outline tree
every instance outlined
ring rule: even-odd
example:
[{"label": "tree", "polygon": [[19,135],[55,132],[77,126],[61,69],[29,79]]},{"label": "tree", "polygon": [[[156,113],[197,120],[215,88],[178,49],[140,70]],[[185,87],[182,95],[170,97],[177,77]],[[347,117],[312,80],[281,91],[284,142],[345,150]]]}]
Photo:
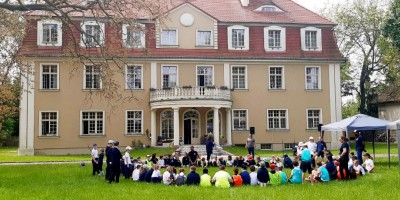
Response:
[{"label": "tree", "polygon": [[358,88],[356,91],[360,100],[360,105],[359,109],[360,113],[368,113],[367,107],[370,97],[374,95],[371,89],[375,87],[378,82],[382,80],[380,75],[384,74],[384,73],[387,68],[383,61],[383,55],[381,50],[378,45],[379,41],[383,38],[382,29],[386,16],[386,12],[380,4],[383,1],[375,0],[353,0],[337,6],[329,10],[330,15],[326,16],[328,17],[338,24],[335,29],[335,32],[339,48],[343,55],[349,59],[351,63],[350,70],[354,70],[355,74],[353,75],[354,79],[358,80]]},{"label": "tree", "polygon": [[390,7],[390,14],[388,18],[386,19],[385,24],[383,28],[384,35],[389,38],[395,47],[400,50],[400,37],[399,39],[400,31],[400,0],[394,0]]}]

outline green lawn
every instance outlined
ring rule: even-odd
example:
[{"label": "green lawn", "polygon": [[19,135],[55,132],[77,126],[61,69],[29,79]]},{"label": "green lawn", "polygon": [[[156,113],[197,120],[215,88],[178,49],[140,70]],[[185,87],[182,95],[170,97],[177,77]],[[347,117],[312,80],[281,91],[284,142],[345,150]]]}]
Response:
[{"label": "green lawn", "polygon": [[[281,156],[284,154],[282,153],[287,153],[288,155],[292,155],[292,150],[278,151],[261,150],[257,150],[256,149],[255,154],[261,156],[270,156],[274,155]],[[248,154],[247,149],[244,147],[224,147],[224,151],[225,150],[236,155],[242,155],[244,156]],[[387,154],[387,144],[385,143],[375,143],[375,153],[378,154]],[[391,144],[390,149],[390,153],[393,154],[397,154],[398,150],[397,144]],[[367,143],[366,145],[366,149],[372,156],[372,143]],[[333,155],[339,154],[339,150],[332,150]],[[351,145],[351,149],[354,150],[355,148],[355,143],[351,142],[350,145]]]},{"label": "green lawn", "polygon": [[[90,161],[90,154],[84,155],[76,155],[54,156],[18,156],[17,153],[17,148],[0,148],[0,162],[43,162],[48,161],[46,162],[55,161]],[[131,154],[134,158],[135,157],[141,156],[143,158],[148,154],[157,153],[158,156],[173,152],[173,148],[144,148],[146,149],[140,148],[142,149],[132,150]]]},{"label": "green lawn", "polygon": [[[400,177],[399,170],[396,165],[390,169],[387,166],[385,159],[376,159],[376,173],[367,175],[356,180],[343,182],[335,181],[329,183],[323,184],[284,185],[275,187],[268,187],[264,188],[247,186],[238,188],[220,189],[213,187],[209,188],[193,187],[171,187],[158,184],[134,183],[130,180],[123,180],[118,184],[106,184],[104,177],[94,176],[91,175],[91,166],[89,165],[82,167],[77,164],[47,165],[13,166],[0,166],[0,199],[105,199],[172,199],[176,200],[183,199],[272,199],[318,199],[322,198],[333,199],[345,199],[353,197],[359,199],[374,199],[397,200],[400,194],[400,190],[398,190]],[[211,175],[215,174],[216,168],[210,168]],[[227,171],[232,174],[232,168],[228,168]]]}]

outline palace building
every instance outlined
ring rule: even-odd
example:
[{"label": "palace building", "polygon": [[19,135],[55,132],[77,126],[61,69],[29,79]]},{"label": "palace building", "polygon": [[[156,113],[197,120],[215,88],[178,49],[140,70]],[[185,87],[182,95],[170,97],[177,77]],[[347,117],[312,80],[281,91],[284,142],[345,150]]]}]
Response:
[{"label": "palace building", "polygon": [[[23,90],[20,109],[20,136],[19,155],[77,154],[87,152],[87,146],[96,143],[103,147],[111,139],[119,141],[121,146],[143,144],[149,146],[166,146],[203,143],[206,135],[212,133],[215,143],[221,145],[244,145],[252,126],[255,130],[256,149],[269,150],[291,149],[293,143],[306,142],[310,136],[319,138],[318,125],[341,121],[340,65],[344,60],[338,49],[334,35],[334,23],[289,0],[172,0],[162,24],[156,19],[140,18],[136,22],[144,31],[131,30],[127,24],[113,25],[106,19],[102,20],[78,16],[72,18],[75,24],[93,38],[71,31],[55,18],[41,16],[43,12],[34,11],[27,15],[28,28],[20,53],[20,59],[31,66],[32,72],[22,78]],[[126,61],[123,68],[117,68],[123,72],[112,76],[120,86],[118,92],[125,97],[134,96],[115,107],[109,107],[109,99],[97,94],[107,85],[100,74],[102,69],[98,65],[72,62],[66,51],[71,33],[80,39],[80,48],[88,49],[94,58],[99,52],[94,39],[106,45],[113,45]],[[339,133],[324,133],[329,148],[337,146]]]}]

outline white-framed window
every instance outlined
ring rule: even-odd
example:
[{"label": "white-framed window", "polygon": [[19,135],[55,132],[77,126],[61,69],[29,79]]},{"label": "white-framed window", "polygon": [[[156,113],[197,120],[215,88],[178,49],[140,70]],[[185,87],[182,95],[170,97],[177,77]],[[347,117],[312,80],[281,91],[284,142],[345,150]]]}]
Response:
[{"label": "white-framed window", "polygon": [[213,66],[197,66],[197,72],[196,70],[197,78],[197,86],[212,86],[214,82],[214,78],[213,74],[214,74]]},{"label": "white-framed window", "polygon": [[162,112],[161,111],[160,117],[161,115],[161,136],[165,139],[172,139],[174,134],[174,112],[171,110],[166,110]]},{"label": "white-framed window", "polygon": [[285,51],[286,49],[286,29],[282,27],[275,26],[271,26],[269,27],[265,27],[264,30],[264,45],[265,51]]},{"label": "white-framed window", "polygon": [[126,84],[125,88],[131,90],[139,89],[143,89],[143,66],[141,65],[126,65],[126,71],[125,76]]},{"label": "white-framed window", "polygon": [[176,29],[162,29],[161,32],[161,45],[166,46],[177,46],[178,44],[178,30]]},{"label": "white-framed window", "polygon": [[99,46],[104,44],[105,36],[105,27],[104,23],[99,22],[95,21],[86,21],[81,23],[81,28],[83,33],[81,35],[81,46],[84,47],[99,47]]},{"label": "white-framed window", "polygon": [[321,29],[313,27],[307,27],[301,29],[301,42],[302,50],[305,51],[322,51],[322,40]]},{"label": "white-framed window", "polygon": [[269,89],[275,89],[279,90],[281,89],[285,89],[284,69],[284,67],[282,66],[269,66]]},{"label": "white-framed window", "polygon": [[39,122],[40,120],[39,129],[39,136],[58,136],[58,111],[40,111],[39,114]]},{"label": "white-framed window", "polygon": [[231,76],[232,88],[235,89],[247,89],[247,66],[232,66],[231,69]]},{"label": "white-framed window", "polygon": [[102,89],[101,72],[101,67],[96,65],[85,65],[84,74],[84,88],[82,89],[89,90],[95,90]]},{"label": "white-framed window", "polygon": [[178,70],[177,66],[175,66],[163,65],[162,68],[161,73],[162,71],[162,88],[167,88],[176,87],[178,84]]},{"label": "white-framed window", "polygon": [[126,113],[126,135],[138,135],[143,134],[143,111],[141,110],[127,110]]},{"label": "white-framed window", "polygon": [[288,129],[288,110],[286,109],[268,109],[267,112],[267,125],[268,129]]},{"label": "white-framed window", "polygon": [[305,69],[305,74],[306,90],[320,90],[321,88],[321,71],[319,66],[306,66]]},{"label": "white-framed window", "polygon": [[48,20],[41,20],[37,22],[37,45],[40,46],[62,46],[62,23],[58,21],[54,20],[46,19]]},{"label": "white-framed window", "polygon": [[233,129],[236,130],[248,130],[248,110],[246,109],[234,109],[232,110],[233,114]]},{"label": "white-framed window", "polygon": [[213,44],[212,35],[213,37],[212,31],[202,30],[197,30],[196,33],[196,46],[212,46]]},{"label": "white-framed window", "polygon": [[59,88],[59,64],[47,63],[44,63],[40,64],[40,89],[45,90],[58,90]]},{"label": "white-framed window", "polygon": [[249,28],[244,26],[234,25],[236,26],[232,26],[228,27],[228,49],[231,50],[249,50]]},{"label": "white-framed window", "polygon": [[288,143],[284,143],[284,149],[291,149],[297,144]]},{"label": "white-framed window", "polygon": [[81,111],[81,135],[104,135],[105,126],[104,121],[105,116],[104,115],[104,111]]},{"label": "white-framed window", "polygon": [[123,24],[122,28],[122,36],[124,47],[129,48],[145,48],[145,25],[143,24],[138,24],[135,26],[133,25]]},{"label": "white-framed window", "polygon": [[261,150],[272,150],[272,144],[268,143],[269,144],[261,144],[260,147]]},{"label": "white-framed window", "polygon": [[318,129],[318,125],[322,123],[322,109],[306,109],[307,127],[307,129]]},{"label": "white-framed window", "polygon": [[[213,127],[214,121],[214,114],[213,110],[211,110],[207,112],[206,117],[206,127],[207,133],[214,133],[214,125]],[[219,118],[219,131],[220,135],[222,132],[222,128],[221,130],[222,124],[221,120],[222,118],[221,112],[218,112]]]}]

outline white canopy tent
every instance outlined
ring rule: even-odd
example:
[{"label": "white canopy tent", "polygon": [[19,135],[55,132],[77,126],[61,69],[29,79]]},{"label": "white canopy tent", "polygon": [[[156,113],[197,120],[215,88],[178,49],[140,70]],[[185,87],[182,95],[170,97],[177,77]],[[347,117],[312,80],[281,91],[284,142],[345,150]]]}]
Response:
[{"label": "white canopy tent", "polygon": [[389,123],[388,125],[388,129],[391,130],[397,130],[397,124],[400,123],[400,119]]},{"label": "white canopy tent", "polygon": [[[366,115],[362,114],[357,114],[357,115],[344,119],[340,121],[325,125],[321,127],[321,131],[345,131],[346,133],[346,137],[350,139],[349,134],[350,132],[355,130],[360,131],[367,131],[384,130],[387,132],[388,144],[389,168],[390,166],[390,154],[389,129],[389,121],[383,120]],[[373,140],[373,152],[375,158],[375,143],[374,139]],[[372,133],[374,134],[373,138],[374,138],[375,134],[376,133]]]}]

